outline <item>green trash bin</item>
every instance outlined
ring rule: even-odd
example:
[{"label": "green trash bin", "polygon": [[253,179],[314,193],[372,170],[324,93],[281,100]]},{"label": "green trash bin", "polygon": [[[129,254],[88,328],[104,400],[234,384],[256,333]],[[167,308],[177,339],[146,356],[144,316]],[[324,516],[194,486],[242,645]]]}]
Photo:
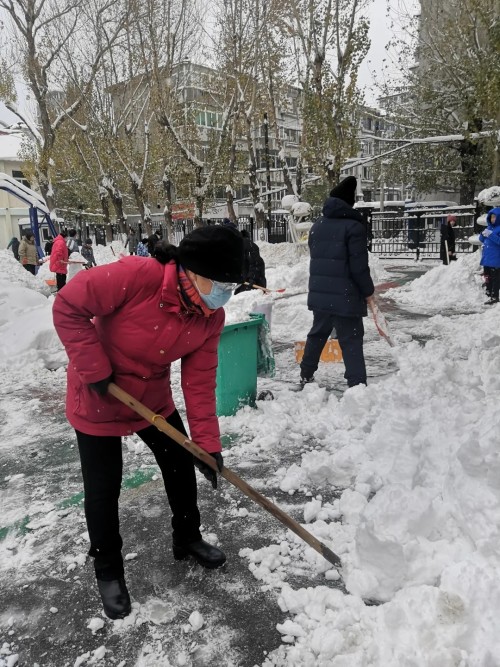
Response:
[{"label": "green trash bin", "polygon": [[251,405],[255,404],[257,389],[257,365],[259,328],[262,324],[264,319],[262,315],[252,315],[252,319],[244,322],[226,325],[222,332],[218,349],[218,360],[216,398],[217,406],[216,411],[218,416],[230,416],[235,414],[242,405]]}]

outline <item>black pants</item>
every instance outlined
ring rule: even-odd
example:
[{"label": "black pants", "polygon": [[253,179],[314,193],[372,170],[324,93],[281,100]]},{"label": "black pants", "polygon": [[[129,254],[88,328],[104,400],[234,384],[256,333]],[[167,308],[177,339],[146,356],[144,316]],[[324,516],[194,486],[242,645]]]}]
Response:
[{"label": "black pants", "polygon": [[306,377],[312,377],[317,370],[321,353],[331,333],[334,328],[342,351],[345,368],[344,376],[347,381],[349,387],[367,383],[366,370],[363,351],[363,343],[364,329],[362,317],[343,317],[323,312],[315,311],[313,325],[308,334],[301,366],[301,376]]},{"label": "black pants", "polygon": [[499,301],[500,285],[500,268],[495,268],[489,267],[489,294],[492,300]]},{"label": "black pants", "polygon": [[[91,547],[89,553],[93,557],[97,577],[103,579],[115,579],[123,574],[122,543],[119,527],[118,502],[122,478],[122,459],[121,438],[113,436],[93,436],[76,431],[81,463],[85,497],[84,506]],[[197,504],[197,485],[192,455],[155,427],[151,426],[136,433],[152,451],[161,470],[172,514],[173,540],[176,544],[184,544],[201,539],[200,529],[200,516]],[[166,420],[183,434],[187,434],[178,412],[174,411]]]},{"label": "black pants", "polygon": [[35,275],[35,271],[36,265],[29,264],[25,264],[23,265],[25,269],[34,275]]},{"label": "black pants", "polygon": [[67,275],[65,274],[60,273],[56,273],[56,281],[57,289],[59,290],[66,285]]}]

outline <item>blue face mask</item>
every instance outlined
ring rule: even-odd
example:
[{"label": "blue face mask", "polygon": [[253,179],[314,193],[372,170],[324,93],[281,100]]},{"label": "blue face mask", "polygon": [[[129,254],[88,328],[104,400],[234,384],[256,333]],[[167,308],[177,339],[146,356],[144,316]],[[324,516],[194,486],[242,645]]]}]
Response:
[{"label": "blue face mask", "polygon": [[209,294],[202,294],[197,285],[198,292],[207,307],[214,310],[223,306],[228,302],[237,286],[237,283],[224,283],[212,280],[212,287]]}]

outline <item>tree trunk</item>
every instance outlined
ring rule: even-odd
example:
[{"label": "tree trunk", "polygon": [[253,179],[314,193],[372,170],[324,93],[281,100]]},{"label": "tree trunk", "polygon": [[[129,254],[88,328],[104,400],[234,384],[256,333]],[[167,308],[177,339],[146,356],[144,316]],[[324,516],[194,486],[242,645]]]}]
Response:
[{"label": "tree trunk", "polygon": [[143,188],[135,181],[131,178],[131,184],[134,197],[141,219],[143,226],[143,228],[148,236],[152,235],[151,213],[149,208],[145,200]]},{"label": "tree trunk", "polygon": [[103,224],[110,225],[111,222],[109,204],[109,196],[107,190],[101,185],[99,188],[99,196],[101,204],[103,215]]},{"label": "tree trunk", "polygon": [[264,112],[264,135],[265,157],[266,174],[267,204],[267,217],[269,222],[271,219],[272,206],[271,191],[271,178],[270,165],[269,142],[269,131],[268,114]]},{"label": "tree trunk", "polygon": [[195,189],[195,198],[196,196],[194,219],[194,227],[201,227],[203,224],[203,218],[204,196],[202,184],[202,167],[198,166],[195,169],[196,184]]},{"label": "tree trunk", "polygon": [[261,188],[257,176],[257,166],[255,150],[251,129],[251,120],[247,118],[247,140],[249,156],[248,173],[250,184],[250,193],[251,193],[254,206],[256,225],[258,229],[264,229],[265,214],[265,210],[261,200]]},{"label": "tree trunk", "polygon": [[173,244],[174,238],[174,233],[172,215],[172,182],[167,165],[165,165],[162,181],[165,196],[164,219],[169,242]]},{"label": "tree trunk", "polygon": [[102,176],[101,181],[101,185],[107,192],[115,210],[116,220],[120,233],[126,233],[125,224],[127,217],[123,209],[123,199],[120,191],[117,187],[111,175]]},{"label": "tree trunk", "polygon": [[236,165],[236,118],[233,124],[231,141],[229,167],[229,181],[226,187],[226,202],[228,214],[228,218],[235,224],[237,224],[237,218],[234,207],[234,176]]},{"label": "tree trunk", "polygon": [[479,158],[480,148],[478,144],[466,139],[460,143],[459,149],[462,173],[460,181],[460,205],[468,205],[473,203],[478,180],[479,162]]},{"label": "tree trunk", "polygon": [[296,194],[300,199],[302,194],[303,176],[303,168],[302,159],[300,155],[297,159],[296,170]]},{"label": "tree trunk", "polygon": [[40,191],[47,205],[51,219],[54,223],[58,231],[60,231],[56,209],[56,203],[54,193],[48,172],[48,171],[39,166],[36,171],[36,175]]}]

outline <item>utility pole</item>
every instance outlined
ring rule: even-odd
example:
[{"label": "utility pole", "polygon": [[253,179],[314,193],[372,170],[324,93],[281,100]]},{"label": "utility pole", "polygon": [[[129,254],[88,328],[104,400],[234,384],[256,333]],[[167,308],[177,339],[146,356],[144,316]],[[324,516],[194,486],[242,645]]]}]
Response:
[{"label": "utility pole", "polygon": [[265,154],[266,176],[267,200],[267,214],[268,224],[271,220],[271,212],[272,208],[271,197],[271,182],[270,165],[269,142],[269,135],[268,128],[269,130],[268,115],[266,111],[264,114],[264,142]]}]

